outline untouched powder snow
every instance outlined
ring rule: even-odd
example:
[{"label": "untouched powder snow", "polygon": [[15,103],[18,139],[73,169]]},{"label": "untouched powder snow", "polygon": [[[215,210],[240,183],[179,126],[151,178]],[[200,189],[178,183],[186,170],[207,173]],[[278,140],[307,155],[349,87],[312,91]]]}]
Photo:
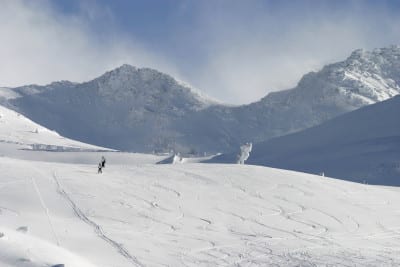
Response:
[{"label": "untouched powder snow", "polygon": [[[359,184],[306,174],[254,166],[238,165],[186,164],[166,165],[108,162],[103,174],[97,175],[95,165],[55,163],[22,160],[3,157],[0,163],[0,266],[51,266],[57,264],[68,266],[270,266],[341,266],[392,266],[400,264],[400,227],[398,218],[400,211],[397,204],[400,200],[399,189]],[[70,152],[71,161],[80,152]],[[41,152],[35,152],[39,159]]]}]

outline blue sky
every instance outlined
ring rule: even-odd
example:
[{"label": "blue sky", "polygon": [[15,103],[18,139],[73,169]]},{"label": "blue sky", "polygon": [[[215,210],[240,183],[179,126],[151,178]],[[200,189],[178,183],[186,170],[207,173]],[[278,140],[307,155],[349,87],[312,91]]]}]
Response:
[{"label": "blue sky", "polygon": [[13,86],[30,83],[41,84],[64,79],[79,81],[89,80],[123,63],[127,63],[140,67],[151,67],[168,73],[195,86],[205,93],[222,101],[237,104],[255,101],[272,91],[294,87],[303,74],[320,68],[327,63],[345,59],[356,48],[371,49],[400,43],[400,1],[321,1],[293,0],[289,1],[233,0],[141,0],[39,0],[35,1],[21,0],[0,0],[0,40],[4,45],[0,49],[0,56],[8,63],[1,66],[0,86]]}]

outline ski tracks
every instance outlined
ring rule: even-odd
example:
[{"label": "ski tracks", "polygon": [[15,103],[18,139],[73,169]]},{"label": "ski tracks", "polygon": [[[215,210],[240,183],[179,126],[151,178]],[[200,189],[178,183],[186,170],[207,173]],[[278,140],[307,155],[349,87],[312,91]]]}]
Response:
[{"label": "ski tracks", "polygon": [[162,189],[168,192],[170,192],[176,195],[176,197],[179,197],[177,198],[181,197],[181,193],[178,191],[169,187],[162,185],[158,183],[155,183],[151,186]]},{"label": "ski tracks", "polygon": [[71,206],[73,210],[77,217],[94,229],[94,230],[98,236],[109,244],[117,250],[119,254],[120,254],[136,266],[144,266],[137,258],[129,253],[123,246],[123,245],[117,242],[106,235],[102,229],[101,226],[96,223],[87,217],[83,212],[76,204],[69,195],[62,187],[55,172],[53,172],[53,178],[57,186],[57,191]]}]

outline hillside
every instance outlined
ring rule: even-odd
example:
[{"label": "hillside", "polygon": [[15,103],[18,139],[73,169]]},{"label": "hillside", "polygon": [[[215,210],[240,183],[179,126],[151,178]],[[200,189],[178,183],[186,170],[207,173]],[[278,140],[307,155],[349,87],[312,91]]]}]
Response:
[{"label": "hillside", "polygon": [[3,147],[7,145],[17,145],[20,149],[33,150],[62,151],[112,151],[108,149],[72,140],[59,135],[57,132],[50,130],[34,122],[20,114],[4,107],[0,105],[0,143]]},{"label": "hillside", "polygon": [[[400,125],[398,117],[400,113],[400,95],[391,99],[362,108],[335,118],[315,127],[299,132],[253,145],[253,150],[247,163],[314,173],[324,173],[329,176],[353,181],[389,185],[400,185]],[[219,161],[225,161],[230,157],[222,156]]]},{"label": "hillside", "polygon": [[186,266],[246,266],[251,265],[264,266],[275,264],[280,266],[345,265],[368,266],[391,266],[400,264],[400,258],[397,249],[399,245],[396,203],[400,202],[398,190],[373,186],[357,184],[311,175],[253,166],[206,165],[202,164],[156,165],[120,165],[116,162],[110,162],[102,175],[98,175],[92,165],[35,162],[4,158],[0,162],[0,233],[0,266],[51,266],[59,263],[69,267],[78,266]]},{"label": "hillside", "polygon": [[234,107],[219,105],[213,105],[196,113],[187,115],[174,124],[174,129],[189,134],[184,135],[188,144],[197,145],[196,149],[217,152],[226,151],[238,148],[240,144],[247,142],[260,142],[275,137],[302,130],[319,124],[327,120],[356,109],[388,99],[400,93],[400,79],[399,75],[400,63],[400,47],[394,47],[378,49],[371,51],[356,50],[344,61],[325,66],[322,70],[306,74],[293,89],[271,93],[259,101],[251,104]]},{"label": "hillside", "polygon": [[325,66],[322,70],[306,74],[294,89],[272,93],[255,103],[234,107],[220,104],[201,95],[197,91],[167,75],[151,69],[139,69],[128,65],[124,65],[94,80],[80,84],[68,82],[58,82],[45,86],[26,86],[18,88],[0,90],[0,95],[4,95],[2,101],[5,105],[20,112],[31,119],[67,137],[85,142],[116,149],[141,152],[164,151],[174,150],[185,153],[221,152],[236,148],[243,142],[259,142],[314,126],[334,117],[370,104],[379,102],[399,94],[400,46],[369,51],[356,50],[344,61]]},{"label": "hillside", "polygon": [[[0,144],[0,265],[7,267],[47,267],[62,264],[69,267],[111,266],[115,267],[130,266],[269,266],[275,264],[281,266],[345,265],[366,266],[387,266],[400,265],[397,205],[400,200],[399,189],[352,183],[319,176],[257,166],[198,164],[159,165],[155,163],[167,157],[91,150],[66,150],[48,151],[19,149],[34,141],[32,135],[47,134],[43,130],[33,134],[28,129],[38,126],[20,115],[13,116],[3,111],[3,117],[12,128],[0,123],[0,131],[4,140]],[[36,141],[58,147],[74,142],[51,133]],[[103,174],[97,174],[96,165],[102,155],[106,155],[107,161]],[[18,144],[14,142],[18,136]]]},{"label": "hillside", "polygon": [[203,108],[209,105],[211,101],[204,98],[189,88],[185,87],[169,76],[150,69],[137,69],[131,66],[124,65],[119,68],[109,72],[90,82],[79,84],[64,82],[53,83],[47,86],[29,86],[12,89],[20,95],[6,101],[11,108],[17,109],[37,122],[50,128],[55,129],[63,135],[81,141],[120,149],[146,151],[151,151],[168,143],[169,137],[177,135],[174,131],[167,128],[171,120]]}]

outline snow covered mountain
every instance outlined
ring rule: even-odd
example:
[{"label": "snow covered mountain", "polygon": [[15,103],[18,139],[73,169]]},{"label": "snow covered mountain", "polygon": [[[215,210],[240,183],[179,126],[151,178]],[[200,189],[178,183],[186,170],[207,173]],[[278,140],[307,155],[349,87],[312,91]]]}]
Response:
[{"label": "snow covered mountain", "polygon": [[171,77],[151,69],[138,69],[128,65],[124,65],[119,68],[109,72],[98,78],[89,82],[80,84],[68,82],[58,82],[45,86],[27,86],[11,89],[17,95],[3,101],[10,107],[20,111],[39,123],[57,131],[66,136],[89,143],[100,144],[119,149],[150,151],[158,147],[167,148],[169,144],[173,144],[173,137],[180,134],[170,127],[171,122],[178,118],[205,108],[215,102],[202,96],[193,89],[177,81]]},{"label": "snow covered mountain", "polygon": [[44,86],[28,86],[6,90],[18,95],[2,101],[10,107],[19,111],[33,120],[70,138],[112,148],[146,152],[175,150],[181,152],[220,152],[235,148],[246,141],[259,142],[314,126],[336,116],[392,97],[400,93],[400,47],[395,46],[371,51],[356,50],[344,61],[325,66],[322,70],[306,74],[294,89],[272,93],[257,102],[247,105],[231,107],[217,103],[167,75],[150,69],[137,69],[127,64],[92,81],[80,84],[65,82],[59,82]]},{"label": "snow covered mountain", "polygon": [[[398,219],[399,189],[347,182],[314,175],[257,166],[182,163],[178,164],[155,164],[167,156],[160,156],[91,150],[92,146],[66,139],[15,112],[0,107],[0,160],[0,267],[47,267],[66,266],[70,267],[181,266],[372,266],[400,266]],[[32,144],[49,144],[55,147],[79,147],[84,149],[47,151],[39,149],[23,149]],[[102,174],[97,174],[96,165],[102,155],[106,156],[107,164]],[[388,109],[388,113],[399,114],[397,109]],[[396,133],[399,124],[394,123],[392,133]],[[399,107],[397,98],[388,101],[397,101],[392,107]],[[365,108],[372,109],[379,104]],[[377,127],[384,124],[371,124]],[[375,137],[381,136],[375,131]]]},{"label": "snow covered mountain", "polygon": [[[400,95],[388,100],[356,110],[337,117],[319,125],[290,135],[276,138],[254,145],[250,157],[246,163],[294,170],[317,174],[322,173],[329,176],[358,182],[400,186],[400,123],[399,119],[400,109]],[[211,162],[234,162],[236,158],[236,153],[216,157]]]},{"label": "snow covered mountain", "polygon": [[[290,90],[271,93],[261,100],[248,106],[241,107],[240,113],[248,114],[248,120],[253,122],[245,128],[252,136],[247,140],[255,142],[297,131],[313,126],[339,115],[392,97],[400,93],[400,46],[378,49],[371,52],[356,49],[345,61],[325,66],[321,71],[305,74],[296,87]],[[262,126],[257,130],[257,124]]]},{"label": "snow covered mountain", "polygon": [[357,50],[345,61],[326,66],[321,71],[305,75],[294,89],[272,93],[255,103],[236,107],[230,107],[219,105],[215,105],[184,118],[176,128],[194,135],[190,140],[192,144],[201,143],[205,148],[221,151],[237,148],[245,142],[259,142],[276,136],[280,136],[314,126],[336,116],[392,97],[400,93],[400,47],[395,46],[388,48],[377,49],[372,52]]}]

